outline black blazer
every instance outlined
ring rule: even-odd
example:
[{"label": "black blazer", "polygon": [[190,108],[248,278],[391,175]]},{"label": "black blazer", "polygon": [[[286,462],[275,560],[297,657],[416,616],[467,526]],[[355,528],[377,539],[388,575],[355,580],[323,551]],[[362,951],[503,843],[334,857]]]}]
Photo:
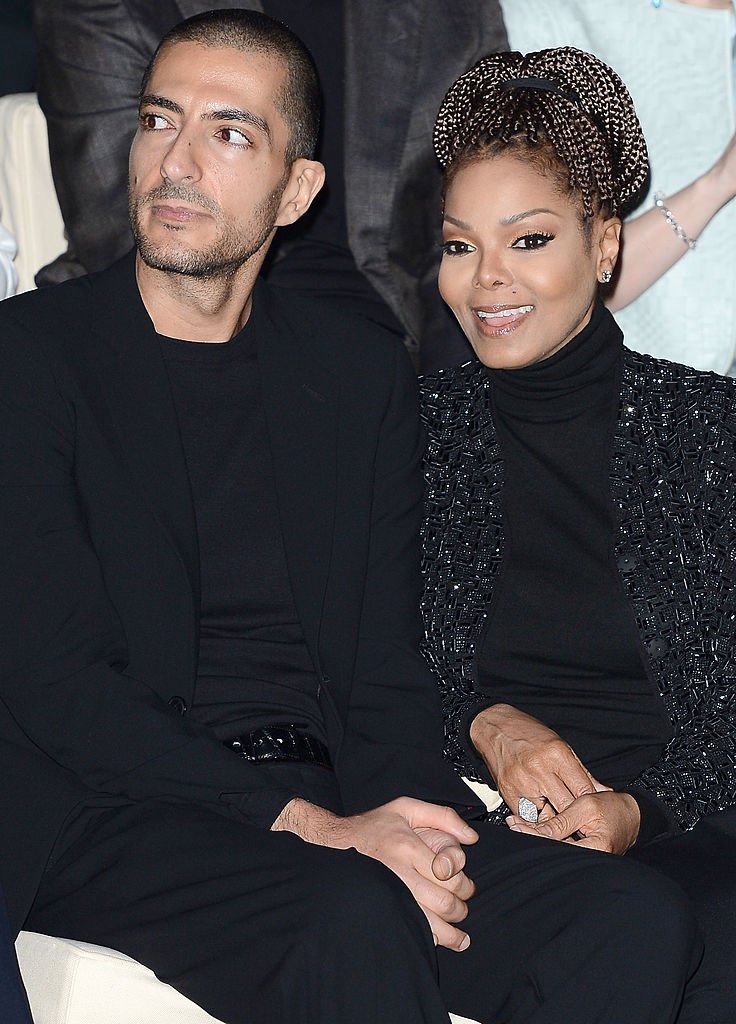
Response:
[{"label": "black blazer", "polygon": [[[191,703],[197,663],[199,589],[197,540],[189,485],[166,372],[128,257],[105,272],[4,302],[0,307],[0,560],[3,615],[0,636],[0,761],[2,767],[0,868],[13,920],[21,922],[59,828],[80,800],[108,803],[149,798],[204,803],[225,814],[266,827],[265,808],[294,794],[293,782],[285,789],[278,766],[246,764],[180,711]],[[436,689],[418,652],[420,634],[417,536],[421,501],[421,439],[416,408],[416,383],[402,347],[370,325],[338,318],[325,307],[260,285],[254,297],[270,318],[279,344],[260,348],[259,357],[282,529],[295,602],[321,684],[320,699],[345,809],[354,812],[404,793],[468,806],[474,802],[441,755],[441,719]]]}]

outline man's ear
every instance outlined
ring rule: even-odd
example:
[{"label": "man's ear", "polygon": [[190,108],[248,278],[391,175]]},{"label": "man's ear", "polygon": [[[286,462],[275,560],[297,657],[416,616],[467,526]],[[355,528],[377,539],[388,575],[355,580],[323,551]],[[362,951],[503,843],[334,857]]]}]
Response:
[{"label": "man's ear", "polygon": [[282,195],[279,211],[275,222],[276,226],[283,226],[296,222],[308,209],[325,182],[325,169],[322,163],[304,158],[297,158],[292,166],[287,184]]},{"label": "man's ear", "polygon": [[598,280],[604,280],[603,275],[607,272],[612,275],[619,255],[620,247],[621,220],[617,216],[605,219],[600,226],[598,236],[598,248],[597,271]]}]

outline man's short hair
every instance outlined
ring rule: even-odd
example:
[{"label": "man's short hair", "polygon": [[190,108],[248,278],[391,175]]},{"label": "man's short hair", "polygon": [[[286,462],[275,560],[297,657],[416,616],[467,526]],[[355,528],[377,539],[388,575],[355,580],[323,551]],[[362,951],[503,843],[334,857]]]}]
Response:
[{"label": "man's short hair", "polygon": [[313,158],[319,127],[321,97],[317,71],[310,53],[300,39],[282,23],[260,12],[242,9],[204,11],[177,24],[161,40],[143,75],[139,99],[145,95],[156,60],[164,48],[179,42],[195,42],[207,47],[228,47],[246,52],[262,53],[282,61],[286,70],[286,81],[274,100],[290,131],[285,156],[287,166],[300,157]]}]

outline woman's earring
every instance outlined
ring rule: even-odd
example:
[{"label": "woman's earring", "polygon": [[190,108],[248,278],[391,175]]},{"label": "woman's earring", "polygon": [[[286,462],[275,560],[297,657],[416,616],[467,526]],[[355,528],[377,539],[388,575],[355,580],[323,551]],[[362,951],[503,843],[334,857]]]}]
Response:
[{"label": "woman's earring", "polygon": [[612,276],[612,271],[607,269],[601,272],[601,283],[606,284],[610,283]]}]

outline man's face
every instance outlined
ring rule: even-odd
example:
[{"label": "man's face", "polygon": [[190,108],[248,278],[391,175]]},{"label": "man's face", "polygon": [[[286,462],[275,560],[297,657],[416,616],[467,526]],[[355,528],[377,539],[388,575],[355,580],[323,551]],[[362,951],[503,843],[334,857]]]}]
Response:
[{"label": "man's face", "polygon": [[139,123],[130,154],[129,211],[136,241],[142,261],[155,269],[197,277],[215,277],[232,273],[257,254],[263,255],[282,214],[282,195],[292,172],[284,165],[289,129],[274,101],[287,73],[281,62],[267,55],[228,48],[212,48],[188,41],[167,46],[158,57],[140,107]]}]

